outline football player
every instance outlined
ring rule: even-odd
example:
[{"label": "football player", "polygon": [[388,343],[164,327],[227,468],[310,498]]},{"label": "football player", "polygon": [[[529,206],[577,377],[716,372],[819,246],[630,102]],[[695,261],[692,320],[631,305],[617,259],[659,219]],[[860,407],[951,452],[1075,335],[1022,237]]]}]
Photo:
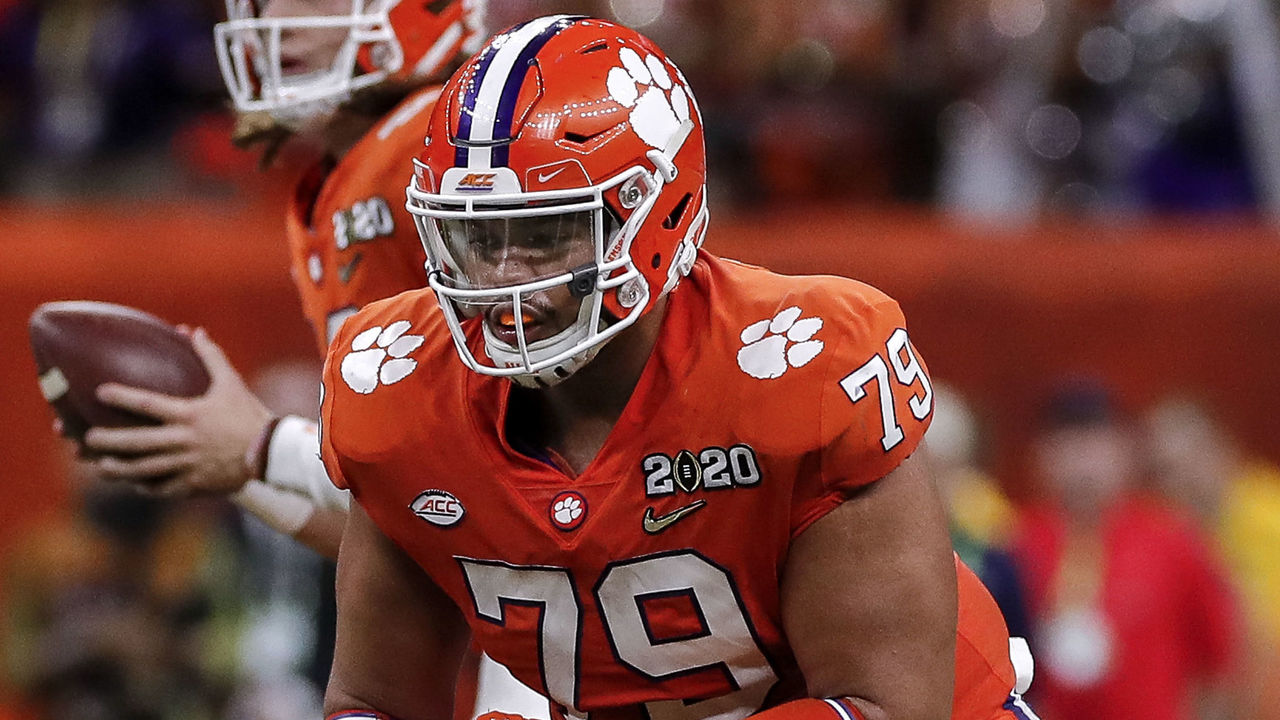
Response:
[{"label": "football player", "polygon": [[1030,717],[1000,611],[977,579],[951,553],[945,516],[919,443],[932,414],[932,387],[895,301],[869,286],[834,276],[786,277],[700,251],[707,224],[703,125],[685,78],[657,46],[630,29],[588,17],[550,16],[521,24],[495,37],[450,79],[430,116],[407,196],[427,253],[430,288],[368,305],[345,323],[330,347],[324,378],[321,449],[330,477],[355,497],[338,562],[339,634],[325,705],[331,718],[448,719],[458,659],[470,636],[523,682],[551,697],[556,718],[629,719],[1026,720]]},{"label": "football player", "polygon": [[[394,0],[227,0],[228,19],[215,27],[216,48],[224,78],[239,115],[235,141],[273,154],[281,142],[294,137],[321,150],[315,165],[302,175],[287,209],[286,231],[294,280],[322,354],[338,325],[361,305],[425,284],[423,251],[403,205],[404,179],[411,168],[406,158],[420,147],[421,137],[411,120],[428,113],[440,91],[438,83],[482,42],[483,0],[452,0],[431,3]],[[200,330],[192,338],[214,377],[210,392],[197,399],[174,398],[108,384],[98,391],[103,401],[164,420],[159,427],[90,430],[85,444],[104,454],[94,465],[99,477],[138,482],[158,475],[177,474],[153,492],[171,497],[196,493],[227,493],[274,528],[294,536],[328,556],[335,558],[348,499],[328,482],[318,456],[314,420],[294,416],[275,417],[255,398],[215,344]]]},{"label": "football player", "polygon": [[[218,54],[223,75],[240,118],[237,143],[262,146],[269,157],[283,140],[294,137],[323,148],[323,155],[299,182],[286,213],[293,277],[322,352],[342,321],[365,303],[425,285],[423,249],[404,206],[404,182],[411,170],[409,159],[421,146],[421,126],[440,92],[439,82],[483,41],[484,0],[227,0],[228,20],[215,27]],[[314,420],[296,416],[274,417],[248,388],[214,342],[200,329],[191,338],[212,374],[211,390],[196,400],[166,396],[109,384],[98,389],[102,401],[162,420],[157,427],[89,430],[85,444],[104,455],[92,463],[98,477],[128,482],[161,496],[222,492],[280,532],[291,535],[329,557],[336,557],[349,497],[329,483],[319,457]],[[478,711],[499,708],[531,718],[545,717],[545,700],[510,681],[504,670],[488,662],[480,664]],[[148,478],[168,474],[176,477],[157,487]]]}]

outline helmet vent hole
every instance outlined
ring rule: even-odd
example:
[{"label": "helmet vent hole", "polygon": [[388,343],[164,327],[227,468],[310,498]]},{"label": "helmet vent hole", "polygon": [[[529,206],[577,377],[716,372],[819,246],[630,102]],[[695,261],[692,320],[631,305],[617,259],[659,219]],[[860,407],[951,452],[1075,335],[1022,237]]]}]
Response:
[{"label": "helmet vent hole", "polygon": [[554,373],[558,378],[563,379],[569,377],[569,373],[561,366],[557,366],[552,369]]},{"label": "helmet vent hole", "polygon": [[663,220],[662,225],[666,230],[674,230],[680,223],[690,200],[692,197],[692,193],[686,193],[679,201],[667,217]]},{"label": "helmet vent hole", "polygon": [[588,135],[584,135],[579,133],[570,132],[566,132],[564,137],[567,141],[578,144],[585,144],[591,140],[607,131],[608,130],[602,130],[602,131]]},{"label": "helmet vent hole", "polygon": [[651,260],[651,264],[654,270],[660,268],[661,264],[661,253],[655,253]]},{"label": "helmet vent hole", "polygon": [[580,51],[583,55],[608,49],[608,41],[600,41]]},{"label": "helmet vent hole", "polygon": [[434,15],[439,15],[455,0],[431,0],[430,2],[426,2],[425,6],[428,11]]}]

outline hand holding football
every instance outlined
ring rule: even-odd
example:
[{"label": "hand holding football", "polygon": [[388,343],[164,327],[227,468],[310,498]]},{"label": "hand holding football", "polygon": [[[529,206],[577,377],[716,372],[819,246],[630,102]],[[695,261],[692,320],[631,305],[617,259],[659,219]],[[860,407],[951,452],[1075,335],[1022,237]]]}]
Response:
[{"label": "hand holding football", "polygon": [[99,403],[95,395],[98,385],[110,382],[188,398],[201,395],[209,388],[210,376],[187,336],[155,316],[133,308],[96,301],[47,302],[36,309],[29,320],[29,336],[38,371],[41,392],[60,418],[65,436],[83,444],[85,430],[93,426],[122,427],[157,424],[157,420]]}]

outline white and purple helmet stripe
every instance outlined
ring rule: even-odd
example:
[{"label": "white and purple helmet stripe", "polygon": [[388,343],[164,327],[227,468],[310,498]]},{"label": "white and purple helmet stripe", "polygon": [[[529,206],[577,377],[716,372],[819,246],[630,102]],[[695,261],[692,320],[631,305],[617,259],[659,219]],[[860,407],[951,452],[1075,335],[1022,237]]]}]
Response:
[{"label": "white and purple helmet stripe", "polygon": [[455,166],[473,169],[487,169],[507,166],[509,145],[519,91],[531,67],[530,62],[550,39],[582,18],[584,16],[559,15],[536,19],[522,24],[491,40],[479,59],[474,78],[463,98],[458,130]]}]

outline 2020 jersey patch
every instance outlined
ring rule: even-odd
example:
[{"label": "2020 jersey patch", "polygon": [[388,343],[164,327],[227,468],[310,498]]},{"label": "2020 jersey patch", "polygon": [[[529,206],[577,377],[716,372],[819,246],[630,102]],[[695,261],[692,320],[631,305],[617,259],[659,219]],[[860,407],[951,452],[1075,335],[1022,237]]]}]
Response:
[{"label": "2020 jersey patch", "polygon": [[754,449],[745,444],[736,444],[727,448],[718,446],[706,447],[696,453],[687,449],[680,450],[673,455],[662,453],[652,453],[642,458],[641,467],[646,483],[646,496],[651,497],[661,497],[673,494],[678,490],[690,494],[701,488],[716,490],[737,487],[753,487],[761,481],[760,465]]}]

